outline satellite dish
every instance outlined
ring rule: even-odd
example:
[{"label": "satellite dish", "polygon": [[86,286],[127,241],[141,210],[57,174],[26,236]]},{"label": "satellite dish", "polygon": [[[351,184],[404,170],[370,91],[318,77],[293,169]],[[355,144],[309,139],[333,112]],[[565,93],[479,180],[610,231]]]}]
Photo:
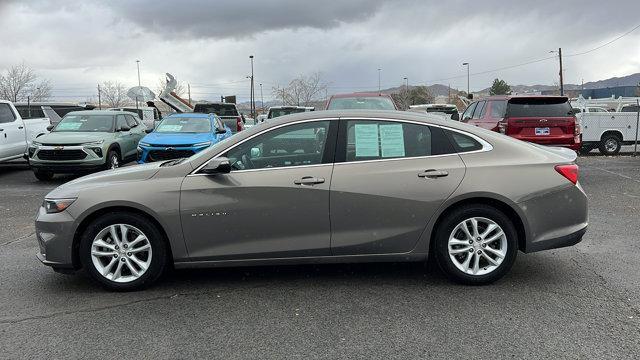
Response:
[{"label": "satellite dish", "polygon": [[145,102],[154,100],[156,96],[149,88],[142,86],[131,87],[127,92],[127,96],[131,99],[135,101]]}]

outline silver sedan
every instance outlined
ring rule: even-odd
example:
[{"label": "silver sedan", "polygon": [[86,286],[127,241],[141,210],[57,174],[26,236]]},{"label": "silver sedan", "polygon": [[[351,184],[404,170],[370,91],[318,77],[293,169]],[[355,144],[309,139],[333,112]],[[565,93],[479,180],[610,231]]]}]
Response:
[{"label": "silver sedan", "polygon": [[509,271],[519,251],[526,253],[578,244],[587,228],[587,199],[579,183],[574,151],[536,146],[500,134],[424,114],[390,111],[323,111],[286,116],[254,126],[189,158],[105,171],[66,183],[47,195],[36,219],[39,259],[59,272],[73,272],[82,268],[108,289],[127,290],[142,288],[155,282],[167,267],[240,266],[274,264],[435,260],[452,280],[469,284],[485,284],[499,279]]}]

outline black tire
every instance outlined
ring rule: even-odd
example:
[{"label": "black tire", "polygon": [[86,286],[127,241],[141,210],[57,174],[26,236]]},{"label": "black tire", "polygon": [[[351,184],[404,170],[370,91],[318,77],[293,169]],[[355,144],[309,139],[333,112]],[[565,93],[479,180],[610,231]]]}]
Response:
[{"label": "black tire", "polygon": [[42,181],[49,181],[53,178],[54,174],[53,172],[49,171],[42,170],[38,169],[33,169],[34,176],[39,180]]},{"label": "black tire", "polygon": [[[140,290],[150,286],[158,280],[167,268],[168,254],[163,234],[153,223],[143,216],[133,213],[121,212],[115,213],[104,214],[92,222],[81,235],[79,251],[79,258],[85,271],[89,274],[92,279],[107,289],[117,291],[125,291]],[[123,283],[110,280],[99,273],[92,261],[91,250],[93,241],[100,231],[113,224],[124,224],[132,226],[142,231],[147,238],[151,247],[152,254],[150,263],[146,271],[138,278],[129,282]]]},{"label": "black tire", "polygon": [[[482,285],[491,283],[503,277],[511,268],[516,258],[518,250],[518,240],[516,230],[511,220],[502,212],[491,206],[480,204],[473,204],[460,207],[447,214],[443,221],[440,223],[435,231],[434,244],[434,253],[439,266],[444,273],[451,279],[456,282],[469,285]],[[492,271],[486,274],[480,275],[468,274],[457,268],[450,256],[448,243],[449,237],[458,224],[473,217],[480,217],[490,219],[501,227],[506,236],[507,251],[505,256],[501,263]]]},{"label": "black tire", "polygon": [[105,166],[107,170],[112,169],[119,168],[121,165],[121,159],[120,155],[117,150],[113,149],[111,149],[110,151],[109,149],[107,156]]},{"label": "black tire", "polygon": [[599,146],[599,150],[601,154],[609,156],[617,155],[620,150],[622,145],[622,141],[618,135],[614,134],[605,134],[602,138]]}]

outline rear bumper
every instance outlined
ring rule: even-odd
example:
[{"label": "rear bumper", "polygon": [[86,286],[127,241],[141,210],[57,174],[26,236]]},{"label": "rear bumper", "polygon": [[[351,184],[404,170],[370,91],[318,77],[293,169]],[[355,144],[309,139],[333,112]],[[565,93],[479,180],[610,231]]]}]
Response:
[{"label": "rear bumper", "polygon": [[551,136],[532,136],[512,135],[508,135],[510,136],[523,141],[530,142],[542,145],[551,146],[566,147],[576,151],[580,150],[582,145],[580,136],[569,135]]},{"label": "rear bumper", "polygon": [[572,184],[561,189],[548,193],[542,193],[518,204],[521,211],[527,221],[526,241],[520,245],[521,250],[527,253],[574,245],[580,242],[588,226],[588,207],[587,198],[581,187]]}]

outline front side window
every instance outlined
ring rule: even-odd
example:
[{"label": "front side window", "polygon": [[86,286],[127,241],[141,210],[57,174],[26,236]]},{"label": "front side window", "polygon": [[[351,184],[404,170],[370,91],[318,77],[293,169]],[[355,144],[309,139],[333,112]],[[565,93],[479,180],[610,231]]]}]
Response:
[{"label": "front side window", "polygon": [[479,102],[474,111],[473,115],[473,119],[479,119],[483,117],[485,110],[484,110],[486,102],[487,101],[482,101],[480,102]]},{"label": "front side window", "polygon": [[8,104],[4,103],[0,103],[0,123],[7,123],[15,121],[15,115]]},{"label": "front side window", "polygon": [[114,116],[110,115],[79,115],[69,114],[62,119],[57,125],[53,131],[56,132],[112,132],[114,129]]},{"label": "front side window", "polygon": [[119,130],[123,128],[124,127],[128,127],[126,119],[124,115],[117,115],[116,122],[116,130]]},{"label": "front side window", "polygon": [[233,170],[246,170],[322,164],[330,121],[314,121],[290,125],[275,129],[247,141],[228,151],[225,156],[229,159]]},{"label": "front side window", "polygon": [[388,121],[366,120],[347,121],[347,140],[345,161],[355,161],[374,160],[395,158],[427,156],[432,155],[433,139],[431,127],[424,125]]},{"label": "front side window", "polygon": [[211,132],[211,122],[209,118],[197,117],[199,118],[179,117],[170,117],[165,119],[156,127],[155,132],[164,133],[204,133]]},{"label": "front side window", "polygon": [[476,107],[477,103],[478,102],[473,102],[475,103],[470,104],[464,112],[462,117],[462,121],[465,122],[471,119],[472,117],[472,115]]},{"label": "front side window", "polygon": [[131,128],[133,128],[138,125],[138,124],[134,117],[130,115],[126,115],[126,117],[127,125]]}]

